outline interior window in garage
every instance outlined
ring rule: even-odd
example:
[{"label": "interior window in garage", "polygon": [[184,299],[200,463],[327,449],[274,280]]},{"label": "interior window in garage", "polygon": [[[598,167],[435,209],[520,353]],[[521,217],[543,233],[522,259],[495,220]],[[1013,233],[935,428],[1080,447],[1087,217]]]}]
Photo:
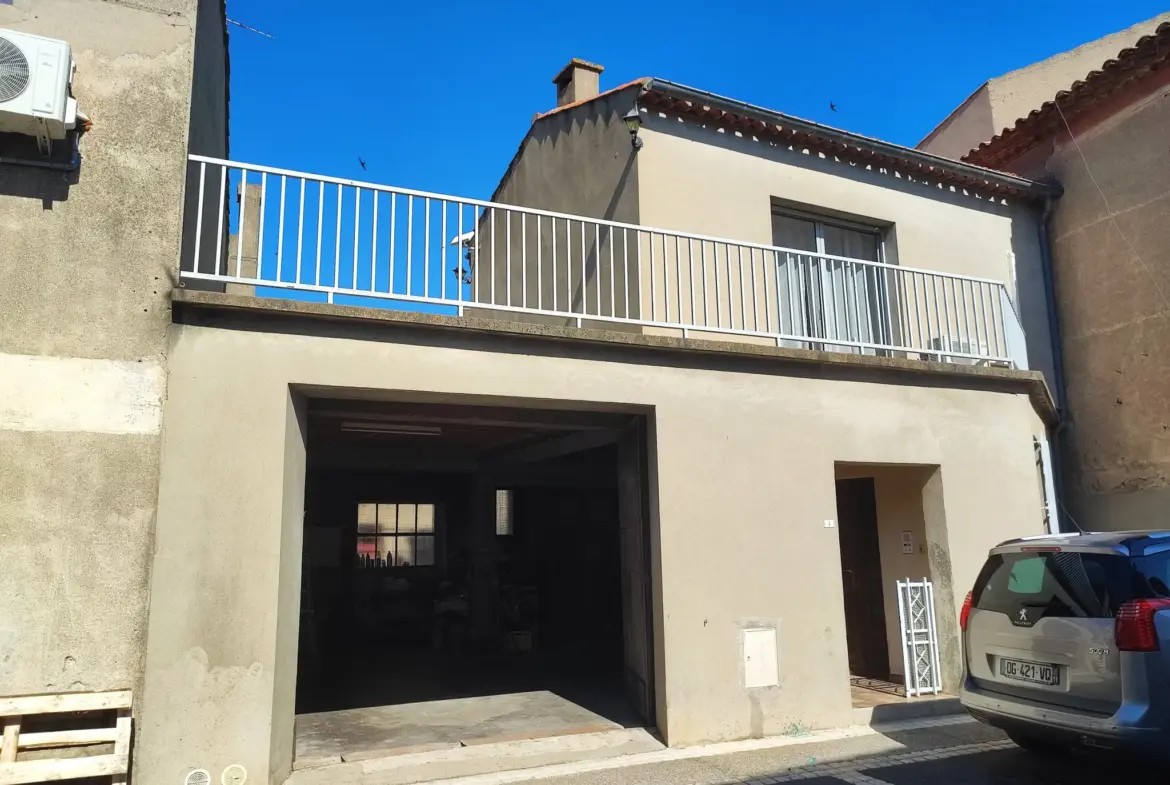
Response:
[{"label": "interior window in garage", "polygon": [[357,512],[358,524],[357,552],[359,567],[431,567],[435,561],[435,505],[428,503],[359,503]]}]

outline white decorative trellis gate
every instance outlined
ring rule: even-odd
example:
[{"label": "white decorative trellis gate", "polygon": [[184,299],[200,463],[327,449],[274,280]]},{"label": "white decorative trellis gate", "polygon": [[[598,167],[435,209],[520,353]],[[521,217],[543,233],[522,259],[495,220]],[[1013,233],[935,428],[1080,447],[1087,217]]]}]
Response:
[{"label": "white decorative trellis gate", "polygon": [[898,601],[906,696],[911,697],[940,693],[942,688],[937,629],[935,616],[933,587],[930,581],[924,578],[920,581],[905,580],[897,582]]}]

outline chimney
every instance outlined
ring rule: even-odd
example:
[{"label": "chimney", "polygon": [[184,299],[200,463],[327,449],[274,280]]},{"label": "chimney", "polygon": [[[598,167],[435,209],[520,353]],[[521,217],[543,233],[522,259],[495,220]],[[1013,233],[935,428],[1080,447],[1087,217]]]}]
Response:
[{"label": "chimney", "polygon": [[599,93],[599,77],[604,68],[600,65],[574,58],[557,74],[553,81],[557,88],[557,106],[559,107],[596,97]]}]

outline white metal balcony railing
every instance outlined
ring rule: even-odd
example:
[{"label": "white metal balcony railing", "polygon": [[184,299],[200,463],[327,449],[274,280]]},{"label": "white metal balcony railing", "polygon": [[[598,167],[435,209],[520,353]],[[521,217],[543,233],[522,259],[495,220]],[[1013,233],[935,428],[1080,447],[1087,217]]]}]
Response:
[{"label": "white metal balcony railing", "polygon": [[691,336],[714,334],[787,346],[970,363],[983,361],[1027,367],[1023,333],[1004,285],[998,281],[820,254],[272,168],[191,155],[191,187],[199,195],[187,214],[194,236],[181,270],[182,280],[254,287],[255,294],[462,315],[470,314]]}]

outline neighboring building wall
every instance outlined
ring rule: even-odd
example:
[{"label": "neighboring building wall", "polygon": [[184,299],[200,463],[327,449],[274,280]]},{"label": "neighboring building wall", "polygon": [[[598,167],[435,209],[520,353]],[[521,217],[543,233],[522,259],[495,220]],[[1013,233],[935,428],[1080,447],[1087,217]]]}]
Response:
[{"label": "neighboring building wall", "polygon": [[926,137],[918,144],[916,148],[938,155],[959,160],[971,150],[994,135],[994,122],[988,84],[985,83],[970,96]]},{"label": "neighboring building wall", "polygon": [[[621,117],[634,105],[635,91],[626,89],[537,120],[494,194],[492,201],[632,224],[638,223],[637,159]],[[628,279],[621,265],[623,241],[632,249],[634,240],[596,229],[596,225],[560,220],[542,219],[540,244],[536,242],[536,218],[521,219],[520,214],[498,212],[493,223],[490,209],[480,219],[476,278],[472,296],[477,302],[552,308],[555,300],[558,311],[571,306],[575,312],[613,314],[624,315],[628,280],[636,288],[636,279]],[[508,319],[565,323],[564,319],[536,319],[524,314],[509,314]],[[616,274],[614,293],[611,300],[609,281]],[[600,304],[597,289],[598,275],[603,283]],[[470,315],[485,315],[491,312],[469,309]],[[631,302],[637,303],[636,289],[630,289]],[[521,268],[522,258],[527,261],[527,278]],[[610,267],[610,246],[617,261]],[[556,268],[552,245],[556,236]]]},{"label": "neighboring building wall", "polygon": [[[191,91],[191,114],[186,152],[225,159],[229,157],[228,136],[228,107],[229,74],[227,52],[227,33],[224,18],[224,0],[199,0]],[[226,247],[231,226],[224,226],[222,238],[217,239],[218,222],[210,219],[216,214],[215,203],[222,196],[222,209],[226,218],[230,200],[235,196],[226,183],[221,196],[220,168],[211,168],[207,173],[204,184],[204,222],[202,227],[199,270],[203,272],[228,272],[226,265],[227,255],[222,253],[219,270],[215,264],[215,251],[218,239],[221,246]],[[183,234],[181,266],[183,270],[193,270],[199,191],[199,166],[190,162],[186,168],[189,187],[184,195],[183,210]],[[203,289],[223,290],[223,285],[204,281],[186,281],[183,285]]]},{"label": "neighboring building wall", "polygon": [[[82,165],[72,185],[62,173],[0,164],[0,455],[4,455],[0,489],[0,694],[140,687],[144,656],[148,590],[157,490],[159,438],[165,385],[165,338],[170,319],[169,297],[177,267],[197,14],[195,0],[113,3],[100,0],[20,0],[0,6],[0,26],[69,41],[77,67],[73,92],[94,126],[81,140]],[[214,0],[209,12],[214,18],[220,5]]]},{"label": "neighboring building wall", "polygon": [[[207,313],[202,326],[175,324],[172,334],[144,716],[137,771],[151,782],[177,782],[192,765],[216,771],[235,761],[277,783],[291,764],[304,453],[296,390],[418,400],[434,395],[442,400],[651,412],[652,436],[650,479],[658,725],[671,746],[781,734],[795,727],[826,727],[852,724],[836,529],[822,526],[835,516],[834,462],[901,463],[938,467],[922,494],[928,544],[954,678],[957,611],[991,546],[1009,537],[1039,533],[1041,517],[1031,438],[1037,417],[1024,394],[901,384],[880,369],[837,373],[832,362],[815,369],[755,360],[650,353],[583,342],[484,335],[468,331],[351,325],[336,330],[308,321],[280,329]],[[780,646],[779,687],[744,690],[741,630],[756,625],[777,626]],[[221,406],[219,417],[206,417],[211,401]]]},{"label": "neighboring building wall", "polygon": [[1158,25],[1170,19],[1170,12],[1154,18],[988,81],[917,145],[918,149],[957,159],[961,158],[981,143],[989,140],[1055,96],[1059,91],[1066,90],[1124,49],[1133,46],[1140,37],[1153,33]]},{"label": "neighboring building wall", "polygon": [[[1065,134],[1040,152],[1050,153],[1038,166],[1063,184],[1065,191],[1052,216],[1053,268],[1063,344],[1069,423],[1060,436],[1069,506],[1077,522],[1086,529],[1123,530],[1165,527],[1170,511],[1170,303],[1170,171],[1166,161],[1165,129],[1170,126],[1170,79],[1159,77],[1104,106],[1094,116],[1075,123],[1076,144]],[[1007,168],[1026,169],[1026,164],[1012,163]]]},{"label": "neighboring building wall", "polygon": [[1018,309],[1027,339],[1029,366],[1052,380],[1052,362],[1040,260],[1036,206],[1025,202],[1009,204],[907,180],[893,172],[874,171],[801,150],[766,143],[650,113],[641,134],[646,143],[639,152],[638,213],[645,225],[772,245],[772,206],[777,203],[886,228],[888,263],[1002,281],[1018,290]]},{"label": "neighboring building wall", "polygon": [[1099,69],[1104,62],[1117,56],[1119,52],[1134,45],[1141,37],[1151,34],[1161,23],[1170,20],[1169,12],[1130,27],[991,80],[989,84],[994,122],[991,134],[987,139],[1014,125],[1017,119],[1024,117],[1045,102],[1051,100],[1060,91],[1069,89],[1075,81],[1084,79],[1089,72]]}]

